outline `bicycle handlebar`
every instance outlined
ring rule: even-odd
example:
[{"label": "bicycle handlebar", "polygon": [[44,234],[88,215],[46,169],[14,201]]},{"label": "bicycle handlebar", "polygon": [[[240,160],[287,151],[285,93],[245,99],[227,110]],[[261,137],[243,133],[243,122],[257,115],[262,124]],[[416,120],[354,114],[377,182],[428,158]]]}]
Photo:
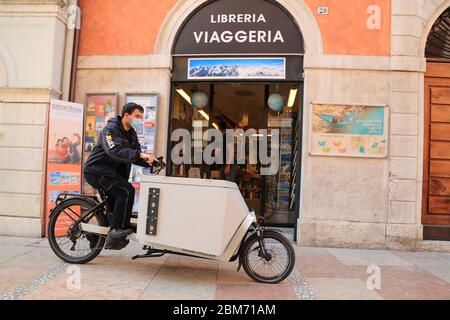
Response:
[{"label": "bicycle handlebar", "polygon": [[[159,169],[156,170],[158,171],[155,171],[156,174],[160,174],[158,173],[168,165],[163,161],[164,157],[160,156],[162,157],[158,157],[157,160],[153,162],[153,166]],[[148,162],[149,158],[145,157],[142,159],[147,162]],[[155,163],[156,162],[156,165]]]}]

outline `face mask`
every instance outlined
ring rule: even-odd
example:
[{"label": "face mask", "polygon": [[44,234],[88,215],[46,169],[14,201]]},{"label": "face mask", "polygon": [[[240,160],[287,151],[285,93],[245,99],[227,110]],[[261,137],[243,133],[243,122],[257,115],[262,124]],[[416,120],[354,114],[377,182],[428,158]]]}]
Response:
[{"label": "face mask", "polygon": [[137,132],[138,128],[142,127],[143,123],[142,120],[137,119],[133,119],[133,122],[132,120],[131,125],[134,129],[135,130],[136,130]]}]

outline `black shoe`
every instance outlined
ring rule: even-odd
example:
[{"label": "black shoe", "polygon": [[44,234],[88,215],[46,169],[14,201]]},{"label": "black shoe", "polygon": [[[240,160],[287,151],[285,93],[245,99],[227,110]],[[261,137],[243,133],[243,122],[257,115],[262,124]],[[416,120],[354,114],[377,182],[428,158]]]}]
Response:
[{"label": "black shoe", "polygon": [[91,250],[95,249],[95,248],[97,245],[99,238],[99,236],[91,233],[87,233],[86,235],[86,239],[89,241],[90,245],[89,245]]},{"label": "black shoe", "polygon": [[106,240],[105,249],[108,250],[120,250],[124,248],[129,244],[129,240],[125,239],[126,238],[117,239],[113,239],[108,237]]},{"label": "black shoe", "polygon": [[129,228],[127,229],[113,229],[109,231],[108,236],[110,238],[115,239],[124,238],[133,233],[134,232],[133,229]]}]

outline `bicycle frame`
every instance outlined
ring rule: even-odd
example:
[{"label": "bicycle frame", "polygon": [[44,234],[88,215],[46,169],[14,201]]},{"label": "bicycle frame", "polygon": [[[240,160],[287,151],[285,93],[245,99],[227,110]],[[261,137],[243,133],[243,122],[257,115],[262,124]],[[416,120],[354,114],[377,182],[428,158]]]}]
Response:
[{"label": "bicycle frame", "polygon": [[[84,195],[64,193],[65,194],[60,194],[55,201],[56,205],[55,209],[62,203],[67,200],[75,198],[80,199],[88,200],[89,201],[95,203],[95,206],[87,212],[84,216],[78,218],[80,218],[80,219],[76,221],[75,226],[78,226],[77,227],[82,223],[83,223],[87,224],[92,218],[99,208],[104,207],[106,204],[106,199],[101,199],[103,200],[99,202],[97,196]],[[78,216],[76,213],[71,210],[72,212]],[[105,215],[104,213],[101,214]],[[105,220],[108,221],[108,219]],[[53,212],[54,208],[52,211]]]}]

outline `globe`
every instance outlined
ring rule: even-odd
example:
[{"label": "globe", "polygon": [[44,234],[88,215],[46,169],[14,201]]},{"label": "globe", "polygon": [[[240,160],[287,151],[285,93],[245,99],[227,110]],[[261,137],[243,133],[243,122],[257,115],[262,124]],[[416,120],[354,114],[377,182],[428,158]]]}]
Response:
[{"label": "globe", "polygon": [[283,110],[285,103],[285,99],[283,95],[277,93],[273,93],[275,94],[270,95],[268,101],[268,105],[273,111],[277,111],[278,112]]},{"label": "globe", "polygon": [[205,93],[200,91],[197,91],[193,93],[191,98],[192,106],[197,109],[201,109],[207,106],[208,104],[208,97]]}]

